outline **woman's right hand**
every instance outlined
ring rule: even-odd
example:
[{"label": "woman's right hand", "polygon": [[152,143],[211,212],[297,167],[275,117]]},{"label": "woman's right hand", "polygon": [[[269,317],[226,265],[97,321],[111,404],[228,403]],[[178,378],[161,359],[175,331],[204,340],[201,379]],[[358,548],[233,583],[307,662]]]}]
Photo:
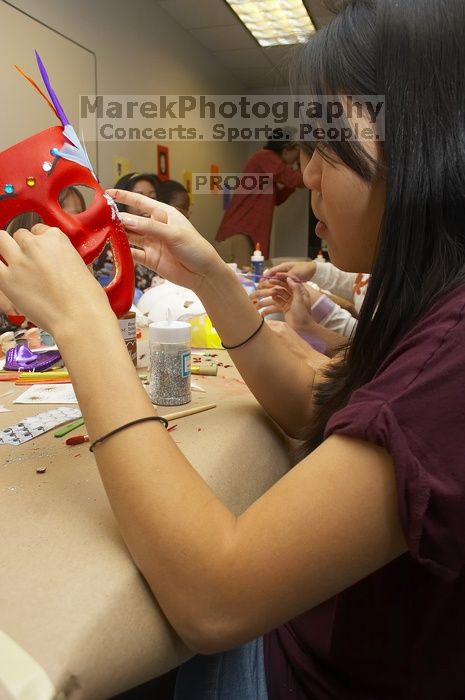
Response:
[{"label": "woman's right hand", "polygon": [[123,213],[119,216],[126,230],[129,242],[139,248],[133,250],[133,257],[136,262],[144,265],[170,281],[199,293],[202,283],[212,272],[225,264],[208,241],[200,235],[183,214],[173,207],[142,195],[122,190],[109,189],[109,194],[116,201],[142,211],[144,216]]}]

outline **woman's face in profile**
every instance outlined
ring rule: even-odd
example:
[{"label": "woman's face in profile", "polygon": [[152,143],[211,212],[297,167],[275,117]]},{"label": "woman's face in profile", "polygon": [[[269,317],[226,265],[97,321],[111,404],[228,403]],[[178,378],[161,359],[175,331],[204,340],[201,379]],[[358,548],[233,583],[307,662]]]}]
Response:
[{"label": "woman's face in profile", "polygon": [[[333,151],[324,146],[315,150],[311,156],[301,152],[301,168],[305,185],[311,192],[311,200],[312,208],[319,223],[316,228],[316,234],[326,242],[332,264],[340,269],[352,272],[370,273],[374,263],[380,229],[385,206],[386,190],[385,178],[377,175],[373,182],[368,182],[339,160]],[[363,143],[364,148],[376,159],[380,158],[375,144]]]}]

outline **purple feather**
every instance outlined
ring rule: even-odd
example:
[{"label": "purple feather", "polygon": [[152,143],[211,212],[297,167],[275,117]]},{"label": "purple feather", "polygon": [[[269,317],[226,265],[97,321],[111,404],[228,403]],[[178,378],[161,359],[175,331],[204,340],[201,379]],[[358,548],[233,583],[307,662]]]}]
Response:
[{"label": "purple feather", "polygon": [[64,126],[68,125],[70,123],[51,85],[47,72],[37,51],[35,51],[36,60],[43,80],[51,100],[57,112],[59,118]]}]

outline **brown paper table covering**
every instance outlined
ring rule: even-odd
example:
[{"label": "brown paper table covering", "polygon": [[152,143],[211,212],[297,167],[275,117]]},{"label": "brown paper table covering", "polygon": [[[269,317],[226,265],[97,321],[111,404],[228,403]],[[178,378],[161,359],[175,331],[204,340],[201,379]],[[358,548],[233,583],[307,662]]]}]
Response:
[{"label": "brown paper table covering", "polygon": [[[1,572],[0,605],[0,629],[33,658],[45,670],[57,693],[67,698],[104,699],[139,684],[176,666],[191,655],[164,618],[152,595],[125,548],[102,487],[94,459],[85,443],[74,447],[65,446],[65,438],[55,438],[52,431],[20,446],[0,446],[0,568]],[[194,376],[193,381],[205,389],[206,393],[192,392],[193,405],[217,402],[217,408],[174,421],[178,427],[171,434],[186,456],[219,496],[234,512],[239,513],[275,482],[291,465],[293,447],[266,415],[245,386],[234,367],[220,367],[218,377]],[[11,403],[27,388],[2,381],[0,395],[14,387],[14,394],[0,398],[0,403],[14,411],[0,414],[0,429],[54,406]],[[4,658],[0,660],[0,699],[12,697],[3,690],[2,669],[9,660]],[[218,351],[218,360],[226,364],[231,362],[224,351]],[[159,407],[160,415],[177,409]],[[45,474],[36,473],[36,467],[47,467]],[[69,435],[86,433],[83,426]]]}]

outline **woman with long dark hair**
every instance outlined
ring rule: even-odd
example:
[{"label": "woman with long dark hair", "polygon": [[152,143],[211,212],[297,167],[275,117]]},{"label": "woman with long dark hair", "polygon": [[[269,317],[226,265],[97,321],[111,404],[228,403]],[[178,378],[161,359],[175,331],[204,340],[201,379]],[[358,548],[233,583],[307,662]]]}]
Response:
[{"label": "woman with long dark hair", "polygon": [[[331,360],[313,352],[314,367],[297,362],[287,346],[263,322],[234,275],[180,212],[129,192],[110,191],[119,202],[138,208],[151,218],[122,215],[137,260],[198,294],[240,372],[263,407],[288,434],[307,439],[307,456],[238,518],[217,499],[165,432],[136,376],[105,297],[64,235],[44,226],[0,238],[0,287],[19,309],[54,335],[70,371],[108,496],[126,542],[169,622],[192,649],[202,653],[180,670],[176,698],[339,700],[458,700],[465,697],[465,407],[465,41],[465,3],[461,0],[351,0],[329,25],[313,37],[304,50],[299,77],[309,95],[339,95],[346,112],[345,124],[361,132],[370,122],[367,111],[349,116],[354,96],[375,96],[386,105],[385,139],[338,141],[305,144],[301,162],[303,177],[333,262],[342,270],[373,273],[356,332],[347,349]],[[112,374],[105,373],[106,357],[95,357],[95,343],[112,347]]]}]

